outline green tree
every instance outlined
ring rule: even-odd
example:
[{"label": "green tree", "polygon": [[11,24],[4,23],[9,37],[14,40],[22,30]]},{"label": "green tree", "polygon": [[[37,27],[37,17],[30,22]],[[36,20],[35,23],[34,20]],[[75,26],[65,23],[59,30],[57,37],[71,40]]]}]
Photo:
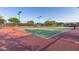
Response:
[{"label": "green tree", "polygon": [[26,24],[33,25],[36,23],[32,20],[31,20],[27,22],[28,23]]},{"label": "green tree", "polygon": [[44,23],[44,25],[50,25],[48,26],[55,24],[57,22],[55,21],[46,20]]},{"label": "green tree", "polygon": [[58,21],[57,26],[64,26],[64,23],[60,22],[59,23]]},{"label": "green tree", "polygon": [[79,26],[79,22],[77,22],[76,25]]},{"label": "green tree", "polygon": [[0,16],[0,24],[3,28],[4,22],[5,24],[5,19],[2,17],[4,16]]},{"label": "green tree", "polygon": [[20,20],[18,18],[12,17],[14,18],[9,18],[8,21],[12,23],[15,23],[16,25],[20,23]]}]

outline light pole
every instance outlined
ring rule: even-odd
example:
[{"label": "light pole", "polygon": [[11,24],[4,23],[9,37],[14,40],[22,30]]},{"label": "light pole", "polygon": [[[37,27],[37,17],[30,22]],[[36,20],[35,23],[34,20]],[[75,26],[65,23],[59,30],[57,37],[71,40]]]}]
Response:
[{"label": "light pole", "polygon": [[38,16],[40,17],[37,17],[39,21],[38,24],[40,24],[40,19],[41,21],[42,16]]},{"label": "light pole", "polygon": [[[77,25],[77,23],[74,23],[74,29],[76,29]],[[77,8],[79,8],[78,6]]]},{"label": "light pole", "polygon": [[[22,12],[23,11],[19,11],[17,14],[20,21],[20,15]],[[18,27],[17,24],[16,26]]]},{"label": "light pole", "polygon": [[18,15],[19,21],[20,19],[20,15],[22,12],[23,11],[19,11],[17,15]]}]

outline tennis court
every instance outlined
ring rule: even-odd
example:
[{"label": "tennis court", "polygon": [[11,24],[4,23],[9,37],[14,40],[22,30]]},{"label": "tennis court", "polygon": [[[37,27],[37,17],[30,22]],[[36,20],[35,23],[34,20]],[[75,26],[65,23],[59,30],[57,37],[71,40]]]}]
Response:
[{"label": "tennis court", "polygon": [[64,27],[57,27],[59,28],[55,27],[56,28],[51,27],[53,28],[31,28],[24,30],[30,32],[33,34],[41,37],[47,39],[51,37],[55,36],[66,31],[70,30],[72,28]]}]

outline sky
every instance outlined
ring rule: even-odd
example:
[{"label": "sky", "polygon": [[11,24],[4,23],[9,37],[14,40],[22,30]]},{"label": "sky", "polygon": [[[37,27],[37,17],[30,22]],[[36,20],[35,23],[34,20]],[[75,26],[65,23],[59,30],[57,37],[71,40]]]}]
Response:
[{"label": "sky", "polygon": [[[79,8],[75,7],[0,7],[0,15],[2,16],[7,20],[12,17],[17,17],[18,18],[17,12],[18,14],[19,11],[23,11],[22,12],[20,16],[20,21],[23,23],[25,23],[30,20],[34,20],[36,22],[40,22],[42,23],[46,20],[53,20],[59,22],[79,22]],[[39,20],[37,17],[40,17],[38,16],[42,16],[40,19],[40,21]]]}]

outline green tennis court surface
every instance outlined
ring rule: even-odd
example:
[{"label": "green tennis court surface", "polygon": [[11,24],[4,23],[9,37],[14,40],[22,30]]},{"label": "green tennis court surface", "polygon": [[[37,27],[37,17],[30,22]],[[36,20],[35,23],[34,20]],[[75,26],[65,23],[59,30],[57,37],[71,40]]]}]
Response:
[{"label": "green tennis court surface", "polygon": [[52,36],[52,37],[57,35],[70,29],[71,28],[67,28],[63,27],[64,28],[61,27],[59,28],[30,28],[25,30],[25,31],[32,32],[32,34],[39,36],[43,38],[48,38]]}]

